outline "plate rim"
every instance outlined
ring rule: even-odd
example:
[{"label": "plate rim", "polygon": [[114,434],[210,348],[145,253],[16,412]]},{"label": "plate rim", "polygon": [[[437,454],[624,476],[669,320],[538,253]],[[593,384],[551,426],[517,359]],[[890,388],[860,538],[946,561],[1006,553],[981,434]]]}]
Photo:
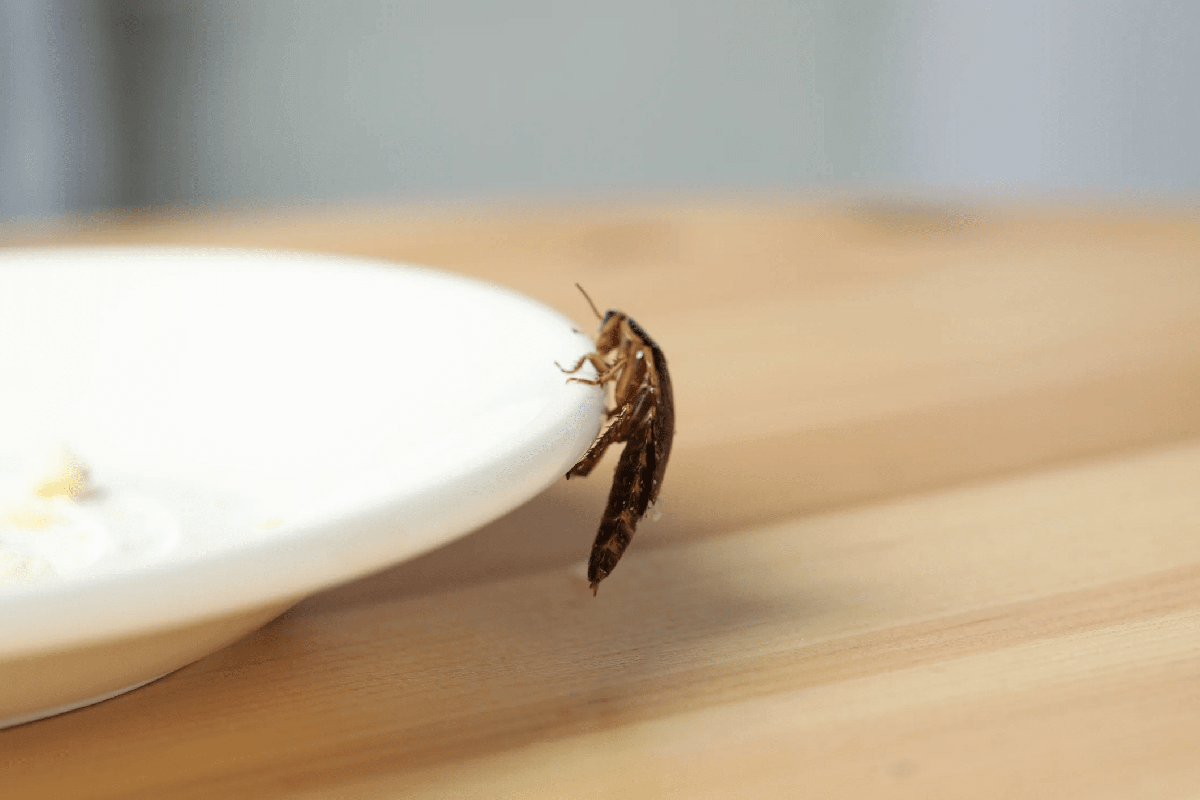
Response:
[{"label": "plate rim", "polygon": [[[511,435],[414,493],[382,499],[366,508],[342,509],[290,526],[286,534],[250,540],[243,545],[187,558],[149,562],[117,571],[0,589],[0,659],[25,656],[184,625],[194,621],[292,598],[296,601],[317,592],[405,562],[469,533],[521,505],[557,481],[593,441],[603,419],[604,393],[599,387],[564,382],[536,416]],[[563,324],[563,346],[572,343],[581,355],[592,346],[591,339],[577,330],[571,320],[550,306],[505,286],[432,267],[359,256],[263,248],[103,245],[0,249],[0,271],[21,256],[87,258],[90,253],[129,254],[138,258],[184,256],[201,262],[205,256],[291,262],[293,266],[360,268],[382,272],[410,271],[472,288]],[[506,489],[495,488],[475,513],[440,513],[435,497],[487,484],[498,473],[507,473]],[[408,530],[421,530],[392,556],[379,531],[393,529],[401,519]],[[172,603],[157,602],[156,589],[169,581]],[[514,455],[523,460],[520,471],[511,469]],[[38,626],[34,621],[50,619],[54,624]]]}]

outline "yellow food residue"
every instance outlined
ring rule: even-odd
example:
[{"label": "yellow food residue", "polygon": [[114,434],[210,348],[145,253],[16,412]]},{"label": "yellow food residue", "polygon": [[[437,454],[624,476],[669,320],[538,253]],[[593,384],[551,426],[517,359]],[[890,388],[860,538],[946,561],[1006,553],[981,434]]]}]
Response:
[{"label": "yellow food residue", "polygon": [[59,521],[60,517],[53,508],[43,504],[38,504],[30,502],[7,509],[4,521],[17,528],[28,530],[42,530]]},{"label": "yellow food residue", "polygon": [[62,496],[74,498],[87,493],[89,489],[87,467],[65,446],[60,445],[47,453],[39,467],[33,474],[32,492],[36,497],[49,498]]},{"label": "yellow food residue", "polygon": [[49,561],[39,556],[26,556],[0,549],[0,584],[9,583],[23,583],[54,574],[54,570]]},{"label": "yellow food residue", "polygon": [[59,540],[64,525],[69,525],[71,506],[91,492],[88,469],[67,447],[59,445],[47,450],[43,458],[17,483],[11,483],[4,496],[0,496],[0,585],[26,583],[57,574],[56,564],[38,552],[49,546],[53,550],[62,546]]}]

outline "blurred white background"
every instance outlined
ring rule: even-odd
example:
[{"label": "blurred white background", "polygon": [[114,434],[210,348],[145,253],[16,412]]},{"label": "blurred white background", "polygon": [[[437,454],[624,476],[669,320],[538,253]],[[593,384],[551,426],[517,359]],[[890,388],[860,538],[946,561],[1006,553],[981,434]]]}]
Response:
[{"label": "blurred white background", "polygon": [[316,2],[0,0],[0,220],[113,207],[475,197],[545,199],[594,193],[852,190],[931,192],[1138,194],[1195,200],[1200,184],[1200,6],[1195,0],[829,0],[825,2],[612,0],[602,3],[454,0],[438,3]]}]

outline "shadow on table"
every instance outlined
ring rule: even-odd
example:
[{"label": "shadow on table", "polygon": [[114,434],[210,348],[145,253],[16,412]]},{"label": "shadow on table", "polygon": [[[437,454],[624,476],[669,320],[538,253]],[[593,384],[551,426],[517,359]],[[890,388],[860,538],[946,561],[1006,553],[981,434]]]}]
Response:
[{"label": "shadow on table", "polygon": [[500,519],[470,534],[417,558],[346,585],[329,590],[306,601],[304,608],[323,612],[392,599],[409,598],[566,566],[586,560],[605,500],[590,486],[565,485],[563,481]]},{"label": "shadow on table", "polygon": [[[266,627],[222,651],[140,690],[93,707],[3,733],[3,749],[48,796],[173,797],[225,795],[283,798],[374,779],[401,780],[415,771],[514,750],[537,742],[602,731],[710,705],[717,686],[723,702],[754,695],[763,687],[746,679],[751,669],[761,676],[764,657],[785,675],[810,618],[837,612],[838,596],[800,596],[781,582],[757,586],[751,573],[730,571],[722,553],[738,536],[732,535],[697,546],[646,548],[620,565],[627,578],[606,581],[596,599],[573,569],[588,553],[602,499],[560,485],[483,529],[424,557],[305,601]],[[54,753],[79,753],[79,763],[110,765],[105,777],[74,775]]]}]

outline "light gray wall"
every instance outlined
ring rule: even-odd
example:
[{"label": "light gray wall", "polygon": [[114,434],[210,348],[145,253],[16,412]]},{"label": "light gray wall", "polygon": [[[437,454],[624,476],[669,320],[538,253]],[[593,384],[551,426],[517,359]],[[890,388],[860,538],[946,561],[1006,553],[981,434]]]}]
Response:
[{"label": "light gray wall", "polygon": [[[24,32],[0,31],[0,214],[105,205],[530,195],[633,190],[805,189],[817,187],[1200,192],[1200,3],[1191,0],[842,0],[837,2],[608,0],[605,4],[516,0],[500,5],[467,0],[417,4],[374,0],[267,2],[144,0],[91,4],[63,0],[0,0],[0,27],[18,18]],[[90,31],[82,49],[44,32],[56,26]]]},{"label": "light gray wall", "polygon": [[152,195],[182,199],[392,196],[686,185],[799,185],[829,173],[822,154],[823,122],[815,75],[816,26],[811,13],[786,2],[763,2],[749,15],[704,2],[685,13],[669,4],[631,0],[591,4],[549,2],[389,4],[359,0],[337,3],[304,1],[287,6],[199,2],[188,25],[161,19],[150,23],[168,44],[163,73],[178,90],[149,123],[156,128],[150,146]]},{"label": "light gray wall", "polygon": [[108,206],[120,202],[121,159],[117,139],[118,111],[113,102],[116,50],[104,32],[108,22],[106,6],[99,3],[57,3],[40,0],[0,0],[0,219],[70,209]]},{"label": "light gray wall", "polygon": [[906,178],[944,186],[996,183],[1068,189],[1200,191],[1200,28],[1200,3],[1193,0],[1008,0],[994,3],[936,0],[907,37],[913,52],[905,82],[903,172]]}]

